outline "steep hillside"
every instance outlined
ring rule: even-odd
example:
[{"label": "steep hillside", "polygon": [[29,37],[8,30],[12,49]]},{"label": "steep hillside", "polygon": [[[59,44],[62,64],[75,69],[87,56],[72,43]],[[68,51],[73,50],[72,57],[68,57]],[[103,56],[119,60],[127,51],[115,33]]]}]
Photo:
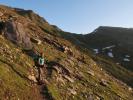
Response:
[{"label": "steep hillside", "polygon": [[[133,93],[132,88],[128,86],[124,83],[110,75],[110,74],[101,67],[105,66],[93,60],[92,56],[90,56],[82,51],[79,50],[78,47],[62,37],[63,36],[65,37],[66,32],[64,32],[57,27],[49,24],[49,23],[30,10],[16,9],[4,6],[0,6],[0,99],[3,100],[85,100],[89,99],[99,100],[131,100],[133,97]],[[34,58],[36,57],[35,50],[43,52],[46,60],[47,67],[42,69],[42,74],[41,78],[43,78],[43,82],[39,85],[37,78],[38,70],[38,66],[35,66]]]}]

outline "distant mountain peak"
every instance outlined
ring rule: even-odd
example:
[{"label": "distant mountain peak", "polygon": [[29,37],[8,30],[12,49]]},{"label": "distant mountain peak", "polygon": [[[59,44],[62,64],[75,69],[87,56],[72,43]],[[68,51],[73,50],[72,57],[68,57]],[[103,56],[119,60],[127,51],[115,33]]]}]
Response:
[{"label": "distant mountain peak", "polygon": [[115,31],[120,30],[127,30],[132,31],[133,29],[133,28],[129,28],[119,27],[107,26],[99,26],[99,27],[94,30],[94,31],[97,30],[117,30]]}]

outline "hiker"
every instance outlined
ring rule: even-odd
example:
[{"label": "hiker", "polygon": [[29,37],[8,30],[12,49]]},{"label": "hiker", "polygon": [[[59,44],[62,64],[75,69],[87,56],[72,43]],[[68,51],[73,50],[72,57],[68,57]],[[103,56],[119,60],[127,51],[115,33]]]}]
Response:
[{"label": "hiker", "polygon": [[38,58],[38,67],[37,65],[38,71],[38,78],[39,84],[43,79],[42,80],[43,76],[41,75],[45,74],[42,72],[44,72],[43,67],[44,69],[44,62],[43,53],[40,53],[39,57]]},{"label": "hiker", "polygon": [[38,72],[36,73],[38,73],[37,78],[37,79],[39,83],[39,84],[43,82],[45,77],[46,72],[45,74],[47,65],[45,64],[46,62],[43,56],[44,56],[43,52],[38,53],[38,50],[37,53],[36,51],[37,55],[35,59],[34,58],[35,64],[35,65],[37,69]]}]

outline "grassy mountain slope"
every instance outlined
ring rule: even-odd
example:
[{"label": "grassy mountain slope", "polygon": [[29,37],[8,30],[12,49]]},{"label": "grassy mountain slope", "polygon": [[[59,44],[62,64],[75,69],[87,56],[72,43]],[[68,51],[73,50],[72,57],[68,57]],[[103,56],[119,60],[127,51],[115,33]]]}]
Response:
[{"label": "grassy mountain slope", "polygon": [[[35,83],[29,78],[32,70],[35,74],[37,70],[34,66],[33,54],[34,54],[33,50],[28,49],[15,42],[15,43],[8,39],[4,34],[0,35],[0,84],[1,82],[0,89],[0,99],[13,100],[45,100],[43,99],[50,100],[65,100],[63,99],[72,100],[82,100],[91,99],[98,100],[102,99],[109,100],[131,100],[133,97],[133,93],[132,88],[115,78],[102,68],[103,65],[98,64],[97,62],[93,60],[92,56],[90,56],[82,51],[79,50],[78,47],[62,37],[63,36],[69,37],[67,32],[62,31],[56,27],[51,25],[43,19],[31,11],[27,11],[20,9],[15,9],[4,6],[0,6],[0,10],[4,15],[0,18],[7,21],[4,22],[10,21],[9,16],[15,17],[15,23],[19,23],[22,24],[25,30],[23,30],[27,35],[30,39],[36,39],[42,43],[36,43],[35,41],[31,41],[33,47],[39,51],[43,51],[46,59],[47,59],[47,67],[44,71],[45,82],[41,86]],[[68,47],[72,53],[67,52],[62,50],[62,46]],[[20,31],[20,37],[23,37],[21,33]],[[19,41],[23,44],[24,41]],[[3,30],[0,31],[3,32]],[[15,40],[18,41],[20,40]]]}]

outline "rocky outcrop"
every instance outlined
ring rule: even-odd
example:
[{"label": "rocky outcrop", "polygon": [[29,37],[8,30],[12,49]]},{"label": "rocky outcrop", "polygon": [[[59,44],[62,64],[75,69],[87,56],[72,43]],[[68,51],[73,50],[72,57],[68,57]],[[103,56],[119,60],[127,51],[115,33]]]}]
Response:
[{"label": "rocky outcrop", "polygon": [[4,33],[5,37],[10,40],[14,43],[18,44],[19,45],[23,46],[23,47],[28,49],[32,47],[32,45],[29,37],[27,33],[26,33],[24,28],[22,24],[16,21],[12,20],[8,21],[4,23],[5,24]]}]

